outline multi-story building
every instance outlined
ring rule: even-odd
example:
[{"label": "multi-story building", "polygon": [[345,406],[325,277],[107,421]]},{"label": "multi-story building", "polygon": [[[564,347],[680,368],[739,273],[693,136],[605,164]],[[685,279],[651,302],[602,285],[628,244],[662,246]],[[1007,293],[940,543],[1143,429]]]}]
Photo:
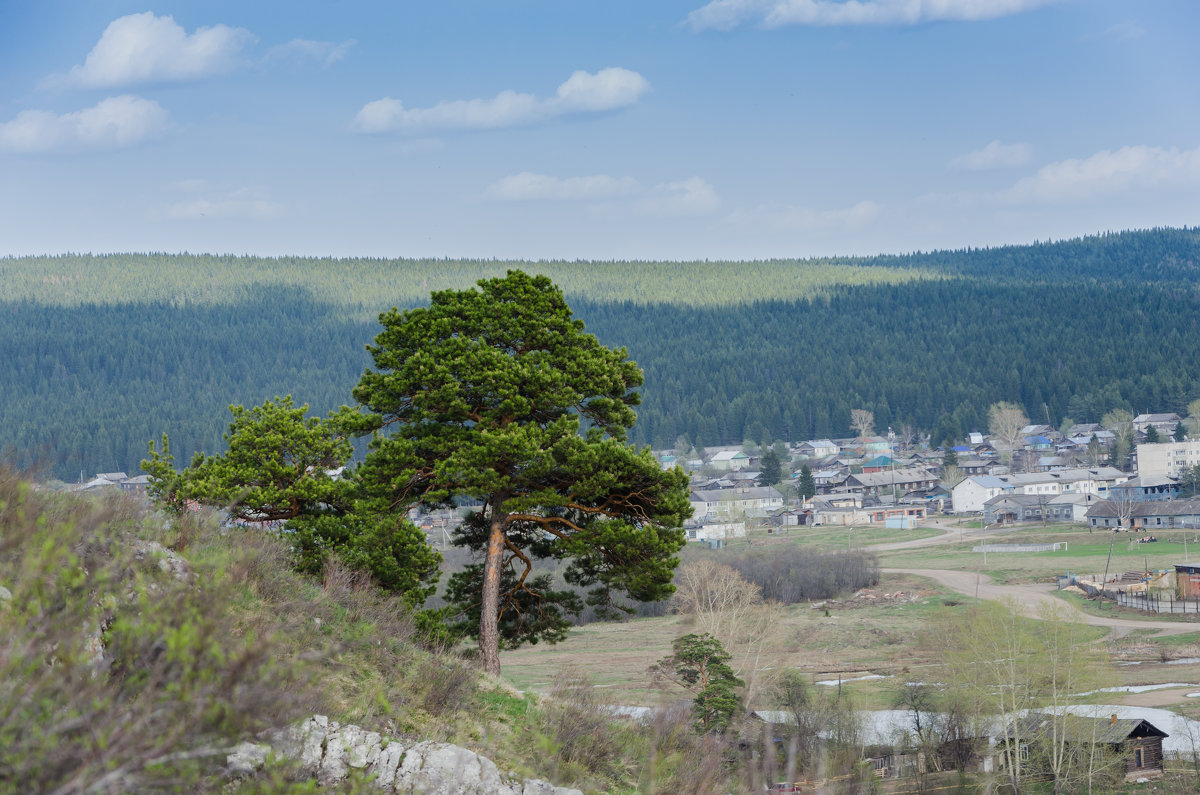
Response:
[{"label": "multi-story building", "polygon": [[1137,455],[1138,473],[1140,477],[1157,476],[1179,477],[1186,470],[1200,464],[1200,440],[1194,441],[1168,442],[1137,445]]}]

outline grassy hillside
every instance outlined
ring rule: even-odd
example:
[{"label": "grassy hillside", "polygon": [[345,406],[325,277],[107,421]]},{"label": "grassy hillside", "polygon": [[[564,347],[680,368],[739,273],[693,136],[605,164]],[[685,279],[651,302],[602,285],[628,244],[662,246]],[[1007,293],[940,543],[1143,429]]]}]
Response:
[{"label": "grassy hillside", "polygon": [[[708,747],[689,730],[686,712],[644,727],[611,718],[589,683],[565,670],[554,687],[559,698],[524,697],[505,682],[484,678],[470,659],[453,650],[429,648],[404,605],[341,566],[331,566],[320,579],[298,575],[291,569],[289,548],[281,537],[256,531],[229,531],[202,517],[169,523],[128,499],[88,499],[39,490],[0,468],[0,792],[229,791],[219,772],[227,749],[316,713],[397,739],[450,741],[491,757],[504,771],[598,792],[726,792],[738,789],[737,754],[718,739]],[[282,761],[237,789],[247,792],[314,791],[305,776]],[[346,791],[374,792],[360,780]]]}]

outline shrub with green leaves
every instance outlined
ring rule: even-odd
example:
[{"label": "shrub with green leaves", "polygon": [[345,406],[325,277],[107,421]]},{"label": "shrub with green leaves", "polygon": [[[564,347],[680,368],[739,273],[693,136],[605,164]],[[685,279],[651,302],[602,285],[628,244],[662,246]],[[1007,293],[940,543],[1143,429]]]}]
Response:
[{"label": "shrub with green leaves", "polygon": [[192,791],[203,789],[231,745],[268,729],[284,726],[302,714],[300,673],[273,658],[269,637],[238,637],[229,620],[220,572],[195,569],[162,545],[149,541],[145,517],[126,500],[94,501],[41,492],[0,467],[0,631],[0,792],[131,792],[166,786]]}]

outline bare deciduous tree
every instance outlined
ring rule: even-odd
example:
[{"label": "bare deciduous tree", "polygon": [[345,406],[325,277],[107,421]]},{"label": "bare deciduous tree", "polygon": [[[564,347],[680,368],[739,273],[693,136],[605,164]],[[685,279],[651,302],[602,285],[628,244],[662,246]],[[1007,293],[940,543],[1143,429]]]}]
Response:
[{"label": "bare deciduous tree", "polygon": [[998,440],[1009,452],[1015,448],[1020,437],[1020,431],[1029,424],[1029,419],[1022,409],[1015,403],[1002,401],[991,405],[988,410],[988,428],[994,439]]},{"label": "bare deciduous tree", "polygon": [[747,581],[732,567],[705,558],[679,567],[675,580],[677,591],[672,600],[677,612],[694,615],[697,629],[716,637],[731,655],[730,664],[736,675],[746,680],[747,699],[752,697],[760,684],[756,671],[762,656],[769,646],[779,619],[779,605],[763,601],[761,587]]},{"label": "bare deciduous tree", "polygon": [[874,431],[875,418],[873,412],[863,409],[852,409],[850,413],[850,424],[858,433],[858,437],[862,438],[872,435]]}]

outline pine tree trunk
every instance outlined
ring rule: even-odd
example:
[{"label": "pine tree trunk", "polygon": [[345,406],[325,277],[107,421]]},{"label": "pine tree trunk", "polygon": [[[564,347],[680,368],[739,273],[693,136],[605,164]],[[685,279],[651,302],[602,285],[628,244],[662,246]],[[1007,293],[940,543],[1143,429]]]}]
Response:
[{"label": "pine tree trunk", "polygon": [[485,671],[495,675],[500,674],[498,621],[499,615],[499,600],[500,580],[504,549],[504,536],[503,531],[506,517],[499,508],[503,501],[503,496],[496,496],[490,507],[490,530],[484,571],[479,633],[478,637],[480,656]]}]

